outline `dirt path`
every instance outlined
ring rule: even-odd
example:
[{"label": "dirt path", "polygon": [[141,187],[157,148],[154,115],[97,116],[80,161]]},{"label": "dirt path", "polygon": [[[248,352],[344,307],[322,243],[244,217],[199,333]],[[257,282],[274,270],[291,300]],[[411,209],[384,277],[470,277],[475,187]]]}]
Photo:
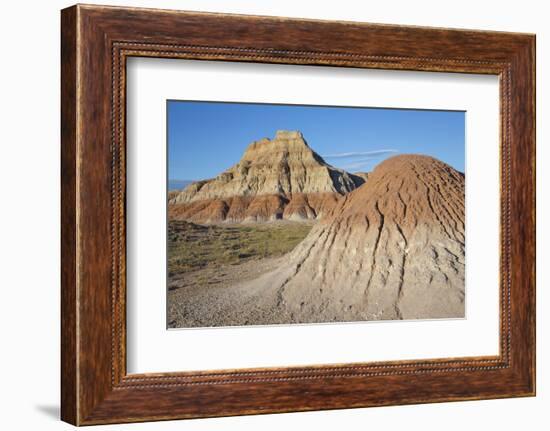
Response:
[{"label": "dirt path", "polygon": [[243,288],[242,284],[255,279],[280,267],[283,263],[283,258],[279,257],[245,261],[235,265],[223,265],[216,267],[210,267],[171,278],[168,285],[168,324],[169,328],[191,327],[225,326],[247,324],[246,320],[242,320],[244,308],[249,309],[254,309],[254,302],[260,301],[264,302],[266,298],[259,298],[258,289],[251,289]]}]

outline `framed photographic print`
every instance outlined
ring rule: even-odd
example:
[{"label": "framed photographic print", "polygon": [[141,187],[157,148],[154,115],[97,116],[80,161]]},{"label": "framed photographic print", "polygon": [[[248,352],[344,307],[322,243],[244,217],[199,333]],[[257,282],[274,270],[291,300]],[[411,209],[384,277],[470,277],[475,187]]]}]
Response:
[{"label": "framed photographic print", "polygon": [[80,5],[62,10],[62,420],[80,425],[526,396],[535,395],[535,36],[522,34]]}]

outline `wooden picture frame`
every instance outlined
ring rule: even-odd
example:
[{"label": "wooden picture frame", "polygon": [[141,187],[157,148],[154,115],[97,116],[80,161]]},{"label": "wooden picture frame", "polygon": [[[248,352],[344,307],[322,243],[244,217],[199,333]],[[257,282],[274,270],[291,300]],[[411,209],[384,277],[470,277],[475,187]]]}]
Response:
[{"label": "wooden picture frame", "polygon": [[[66,422],[81,425],[360,407],[527,396],[535,395],[535,36],[527,34],[414,27],[204,13],[78,5],[62,10],[61,42],[62,232],[61,418]],[[491,74],[500,76],[501,178],[500,355],[492,357],[468,357],[337,365],[128,375],[126,371],[125,274],[125,64],[129,56],[311,65],[323,65],[383,69]]]}]

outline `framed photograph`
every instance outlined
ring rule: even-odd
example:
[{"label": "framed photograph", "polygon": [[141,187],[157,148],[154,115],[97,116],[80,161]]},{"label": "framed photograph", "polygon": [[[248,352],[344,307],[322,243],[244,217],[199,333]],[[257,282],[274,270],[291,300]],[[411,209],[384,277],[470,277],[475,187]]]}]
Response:
[{"label": "framed photograph", "polygon": [[62,10],[62,185],[62,420],[82,425],[528,396],[535,395],[535,35],[430,28],[81,5]]}]

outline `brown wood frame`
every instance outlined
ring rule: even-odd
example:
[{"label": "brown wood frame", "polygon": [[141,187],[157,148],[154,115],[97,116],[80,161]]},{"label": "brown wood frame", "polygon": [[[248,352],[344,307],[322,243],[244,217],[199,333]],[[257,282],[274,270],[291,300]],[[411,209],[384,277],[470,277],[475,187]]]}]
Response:
[{"label": "brown wood frame", "polygon": [[[61,31],[62,109],[62,234],[61,419],[77,425],[360,407],[535,395],[535,35],[413,27],[173,11],[78,5],[63,10]],[[128,56],[136,56],[253,62],[492,74],[500,76],[501,136],[501,210],[500,355],[493,357],[447,358],[432,360],[216,371],[126,375],[125,358],[125,66]]]}]

